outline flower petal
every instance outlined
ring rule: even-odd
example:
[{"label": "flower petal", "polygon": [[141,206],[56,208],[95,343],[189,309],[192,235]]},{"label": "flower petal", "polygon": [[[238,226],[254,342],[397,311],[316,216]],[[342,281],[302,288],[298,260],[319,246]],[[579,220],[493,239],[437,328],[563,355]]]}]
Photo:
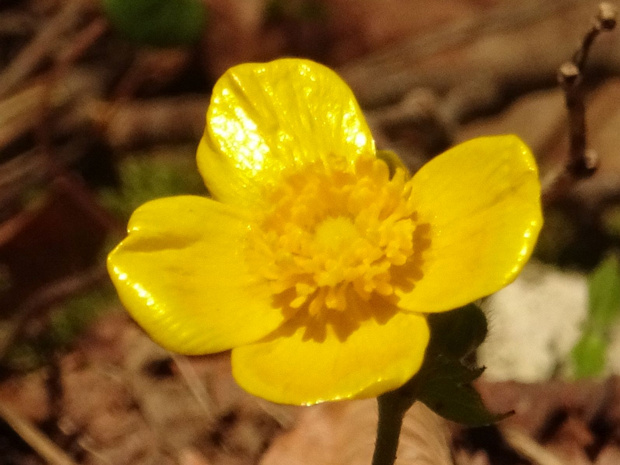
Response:
[{"label": "flower petal", "polygon": [[263,64],[244,64],[231,68],[215,84],[207,117],[207,125],[198,150],[199,169],[213,197],[226,203],[250,205],[259,201],[263,187],[275,184],[284,170],[294,170],[304,165],[321,161],[329,165],[334,157],[349,163],[363,153],[374,154],[374,141],[353,93],[340,77],[330,69],[312,61],[297,59],[281,59]]},{"label": "flower petal", "polygon": [[542,223],[539,180],[535,161],[528,147],[515,135],[478,138],[456,146],[427,163],[412,179],[413,194],[418,207],[419,221],[429,225],[430,246],[422,255],[422,278],[415,282],[412,290],[399,292],[401,308],[423,312],[445,311],[458,307],[493,293],[514,280],[531,254],[536,242]]},{"label": "flower petal", "polygon": [[299,405],[308,405],[331,400],[373,397],[398,387],[410,379],[420,368],[429,337],[429,332],[425,317],[421,315],[397,312],[387,321],[367,320],[344,338],[330,326],[321,337],[309,337],[307,328],[294,326],[294,322],[289,322],[263,341],[233,349],[232,354],[233,373],[238,383],[250,393],[275,402]]},{"label": "flower petal", "polygon": [[275,329],[284,321],[280,311],[271,307],[271,293],[267,285],[246,268],[242,253],[248,223],[241,211],[206,198],[190,196],[181,196],[161,199],[149,202],[135,211],[129,223],[128,235],[108,257],[108,268],[122,302],[138,323],[161,345],[173,351],[190,354],[212,353],[257,340]]}]

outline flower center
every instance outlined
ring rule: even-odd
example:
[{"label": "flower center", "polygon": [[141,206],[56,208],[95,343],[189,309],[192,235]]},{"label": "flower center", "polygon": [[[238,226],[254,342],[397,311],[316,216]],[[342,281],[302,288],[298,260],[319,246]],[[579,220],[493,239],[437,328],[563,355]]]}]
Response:
[{"label": "flower center", "polygon": [[[313,165],[286,177],[267,196],[268,210],[261,213],[250,235],[249,250],[254,263],[258,263],[261,275],[271,283],[274,294],[285,295],[286,305],[294,311],[305,308],[310,315],[317,316],[327,309],[343,311],[356,299],[367,301],[376,295],[392,301],[395,297],[395,273],[420,260],[420,253],[414,253],[417,238],[421,230],[418,224],[410,184],[406,181],[404,172],[400,170],[390,179],[388,167],[382,160],[362,156],[352,166],[340,166],[333,162],[326,168],[322,165]],[[420,274],[417,262],[413,268]]]},{"label": "flower center", "polygon": [[322,221],[316,228],[314,236],[314,245],[316,249],[335,255],[339,253],[343,250],[350,244],[354,243],[358,239],[360,235],[351,218],[340,216],[338,217],[329,217]]}]

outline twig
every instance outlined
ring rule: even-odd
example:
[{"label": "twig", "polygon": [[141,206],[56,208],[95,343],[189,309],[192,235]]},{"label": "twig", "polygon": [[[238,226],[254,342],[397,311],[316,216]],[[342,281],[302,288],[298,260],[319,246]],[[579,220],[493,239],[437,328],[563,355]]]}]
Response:
[{"label": "twig", "polygon": [[599,5],[599,11],[589,31],[584,37],[582,44],[573,57],[572,61],[582,72],[593,42],[598,35],[604,30],[612,30],[616,26],[617,12],[617,8],[611,3],[604,2]]},{"label": "twig", "polygon": [[[0,152],[16,140],[34,129],[42,120],[41,107],[47,97],[47,85],[45,81],[50,79],[46,74],[40,78],[28,84],[28,86],[5,98],[0,97]],[[51,100],[50,104],[56,115],[65,115],[72,113],[78,116],[73,127],[84,121],[79,119],[80,113],[78,108],[85,106],[89,97],[98,93],[101,86],[97,82],[101,80],[96,71],[83,69],[73,69],[71,73],[63,77],[62,85],[55,86],[50,96]],[[77,111],[72,107],[78,107]]]},{"label": "twig", "polygon": [[54,107],[54,101],[53,97],[57,87],[65,80],[75,61],[79,58],[104,34],[108,27],[107,21],[99,18],[94,20],[75,36],[71,46],[57,57],[57,61],[56,65],[49,74],[47,84],[44,88],[43,96],[40,101],[39,109],[40,113],[39,118],[42,123],[35,126],[35,133],[37,136],[39,144],[43,147],[44,153],[50,156],[50,167],[52,170],[56,168],[59,169],[62,167],[55,167],[56,163],[52,156],[53,136],[51,132],[52,125],[50,124],[52,120]]},{"label": "twig", "polygon": [[72,44],[58,56],[57,60],[61,67],[67,68],[83,55],[98,39],[102,37],[104,33],[108,30],[109,24],[104,18],[97,18],[93,20],[72,38]]},{"label": "twig", "polygon": [[586,150],[586,131],[583,77],[583,73],[590,50],[595,39],[602,31],[611,30],[615,27],[617,11],[614,6],[608,3],[600,3],[599,12],[590,29],[586,34],[580,47],[574,55],[572,61],[563,64],[560,68],[558,76],[559,81],[565,93],[566,103],[569,113],[570,135],[570,161],[567,167],[571,174],[576,177],[586,177],[592,175],[596,169],[597,163],[597,158],[595,154]]},{"label": "twig", "polygon": [[566,62],[560,68],[558,74],[558,79],[564,91],[569,123],[569,160],[566,166],[567,173],[576,178],[585,178],[590,176],[596,171],[598,164],[598,158],[595,152],[587,150],[586,133],[585,108],[585,90],[583,86],[583,79],[582,70],[573,62]]},{"label": "twig", "polygon": [[579,48],[573,56],[572,60],[561,65],[558,72],[558,80],[564,92],[569,122],[569,158],[567,163],[560,171],[553,173],[543,181],[543,199],[546,203],[557,197],[560,193],[565,192],[577,181],[588,177],[595,173],[598,166],[598,155],[592,150],[587,148],[587,132],[585,114],[585,92],[583,78],[583,73],[591,47],[595,39],[601,32],[611,30],[615,27],[617,11],[615,6],[604,2],[599,5],[599,11],[590,29],[585,35]]},{"label": "twig", "polygon": [[514,428],[503,428],[502,433],[507,443],[521,455],[529,460],[536,465],[564,465],[564,463],[554,454],[546,449],[533,439],[526,434]]},{"label": "twig", "polygon": [[69,456],[46,436],[34,425],[25,418],[20,415],[7,405],[0,401],[0,417],[29,445],[47,462],[52,465],[78,465]]},{"label": "twig", "polygon": [[193,141],[199,139],[204,129],[204,114],[209,102],[209,95],[197,95],[157,98],[144,102],[130,101],[119,101],[112,103],[96,100],[87,105],[84,112],[90,119],[92,123],[102,128],[103,136],[107,143],[114,148],[133,149],[149,144]]},{"label": "twig", "polygon": [[170,352],[170,356],[176,365],[183,379],[184,379],[193,395],[196,399],[199,405],[208,416],[214,411],[213,403],[204,385],[201,381],[194,368],[189,361],[187,357]]},{"label": "twig", "polygon": [[80,12],[84,7],[83,2],[79,0],[71,0],[66,2],[60,11],[46,25],[38,34],[20,53],[0,76],[0,96],[4,96],[14,90],[18,83],[30,74],[44,58],[50,54],[57,42],[58,37],[62,36],[66,31],[70,29],[80,20],[81,16]]}]

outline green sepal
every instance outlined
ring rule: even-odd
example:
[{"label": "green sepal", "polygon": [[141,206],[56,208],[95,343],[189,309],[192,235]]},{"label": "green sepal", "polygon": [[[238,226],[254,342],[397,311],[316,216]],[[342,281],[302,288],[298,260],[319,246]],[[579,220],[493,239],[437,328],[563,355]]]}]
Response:
[{"label": "green sepal", "polygon": [[429,359],[418,373],[410,381],[412,390],[415,394],[417,399],[425,404],[437,414],[449,420],[470,426],[482,426],[492,424],[503,419],[512,414],[512,412],[498,414],[492,413],[486,408],[480,396],[471,383],[482,374],[485,368],[468,368],[457,360],[442,355],[438,355]]},{"label": "green sepal", "polygon": [[121,34],[129,40],[144,45],[159,47],[188,46],[197,42],[202,35],[206,24],[207,12],[205,3],[201,0],[103,0],[103,9],[112,26]]},{"label": "green sepal", "polygon": [[409,170],[400,157],[394,152],[390,150],[377,150],[376,155],[379,159],[383,161],[388,165],[390,177],[393,177],[397,169],[402,169],[408,179],[411,175]]},{"label": "green sepal", "polygon": [[470,426],[483,426],[495,423],[513,414],[513,412],[507,412],[498,414],[490,412],[485,406],[479,394],[471,383],[482,374],[485,368],[471,368],[467,367],[457,360],[437,354],[426,359],[420,371],[400,388],[382,395],[380,401],[398,405],[400,411],[405,411],[416,401],[421,401],[437,414],[448,420]]},{"label": "green sepal", "polygon": [[431,338],[427,354],[438,353],[457,360],[465,357],[474,351],[485,339],[488,331],[487,320],[483,311],[473,303],[448,312],[429,314],[427,318],[431,334]]},{"label": "green sepal", "polygon": [[427,315],[431,336],[422,367],[409,381],[399,388],[381,396],[380,402],[398,406],[398,411],[404,411],[417,400],[421,401],[437,414],[449,420],[471,426],[482,426],[492,424],[509,416],[512,412],[498,414],[492,413],[486,408],[479,394],[472,384],[483,372],[484,368],[471,367],[466,365],[464,361],[484,340],[487,334],[487,321],[484,312],[474,304],[470,304],[448,312]]}]

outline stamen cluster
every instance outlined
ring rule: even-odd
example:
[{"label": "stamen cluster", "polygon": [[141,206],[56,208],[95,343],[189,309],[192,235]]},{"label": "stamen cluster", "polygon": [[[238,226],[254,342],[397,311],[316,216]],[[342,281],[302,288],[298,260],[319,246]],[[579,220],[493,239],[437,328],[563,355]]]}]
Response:
[{"label": "stamen cluster", "polygon": [[262,276],[271,282],[274,294],[289,293],[288,306],[293,309],[307,308],[309,314],[316,317],[324,308],[343,311],[354,295],[368,302],[373,294],[389,298],[394,295],[391,268],[405,265],[414,253],[414,236],[417,218],[409,184],[403,171],[398,169],[391,179],[386,163],[376,158],[361,157],[351,167],[331,162],[328,168],[318,163],[288,176],[268,196],[268,209],[261,216],[251,234],[250,250],[255,257],[260,259]]}]

